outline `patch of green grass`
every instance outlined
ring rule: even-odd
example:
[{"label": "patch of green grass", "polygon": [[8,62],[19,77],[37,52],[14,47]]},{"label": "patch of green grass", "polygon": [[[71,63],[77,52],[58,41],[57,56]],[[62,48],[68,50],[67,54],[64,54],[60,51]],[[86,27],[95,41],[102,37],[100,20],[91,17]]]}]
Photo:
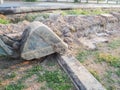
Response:
[{"label": "patch of green grass", "polygon": [[40,75],[39,76],[38,81],[41,82],[46,81],[47,83],[46,82],[47,87],[51,88],[53,90],[69,90],[70,89],[72,85],[71,86],[70,81],[66,74],[64,73],[60,70],[52,71],[48,71],[46,70],[44,74]]},{"label": "patch of green grass", "polygon": [[77,55],[77,59],[82,63],[87,59],[87,57],[90,53],[90,51],[85,50],[78,53],[80,54]]},{"label": "patch of green grass", "polygon": [[1,19],[0,17],[0,24],[9,24],[9,21],[4,19]]},{"label": "patch of green grass", "polygon": [[6,86],[5,89],[6,90],[22,90],[25,86],[21,83],[17,84],[11,84]]},{"label": "patch of green grass", "polygon": [[49,14],[45,13],[43,13],[41,14],[33,15],[35,14],[28,14],[25,16],[25,20],[30,21],[34,21],[36,17],[44,17],[42,18],[47,19],[49,16]]},{"label": "patch of green grass", "polygon": [[104,11],[100,8],[97,9],[89,10],[77,9],[71,10],[67,10],[62,12],[62,15],[95,15],[107,13],[109,12]]},{"label": "patch of green grass", "polygon": [[[17,81],[17,84],[13,84],[13,83],[5,87],[5,90],[21,90],[26,86],[24,85],[23,84],[26,79],[31,77],[32,75],[37,74],[42,70],[42,66],[38,65],[37,65],[35,66],[34,66],[30,69],[26,71],[26,73],[22,78]],[[8,78],[13,78],[17,75],[15,73],[11,73]]]},{"label": "patch of green grass", "polygon": [[110,86],[106,89],[109,90],[118,90],[114,87],[116,86]]},{"label": "patch of green grass", "polygon": [[120,58],[110,55],[112,54],[103,53],[99,53],[97,57],[98,60],[100,61],[104,61],[110,64],[111,66],[116,67],[120,67]]},{"label": "patch of green grass", "polygon": [[41,72],[42,70],[42,66],[38,65],[31,68],[32,69],[27,70],[27,73],[24,78],[26,78],[30,77],[35,74],[38,74],[40,70]]},{"label": "patch of green grass", "polygon": [[2,79],[0,79],[0,84],[2,81]]},{"label": "patch of green grass", "polygon": [[117,76],[120,77],[120,67],[116,72]]},{"label": "patch of green grass", "polygon": [[115,40],[111,42],[108,44],[108,48],[109,47],[113,49],[118,49],[116,48],[120,47],[120,40]]},{"label": "patch of green grass", "polygon": [[76,58],[82,63],[86,60],[88,60],[86,59],[90,56],[96,56],[98,52],[98,51],[85,50],[81,51],[80,51],[77,56]]},{"label": "patch of green grass", "polygon": [[92,10],[91,10],[89,14],[92,15],[96,15],[108,13],[107,11],[104,11],[100,8]]},{"label": "patch of green grass", "polygon": [[7,79],[15,78],[16,77],[16,73],[14,72],[11,73],[6,75],[4,78]]},{"label": "patch of green grass", "polygon": [[89,70],[92,75],[99,81],[100,81],[100,78],[97,72],[93,70]]},{"label": "patch of green grass", "polygon": [[114,83],[114,81],[111,77],[113,73],[113,72],[109,70],[108,72],[107,70],[107,73],[105,75],[106,78],[108,83],[112,83],[110,84]]}]

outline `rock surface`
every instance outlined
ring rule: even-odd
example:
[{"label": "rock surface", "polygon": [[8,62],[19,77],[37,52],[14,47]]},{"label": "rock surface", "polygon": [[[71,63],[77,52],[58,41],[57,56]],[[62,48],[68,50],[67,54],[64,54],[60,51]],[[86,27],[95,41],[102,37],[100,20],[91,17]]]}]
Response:
[{"label": "rock surface", "polygon": [[63,54],[67,49],[67,44],[64,43],[50,28],[43,24],[37,21],[35,21],[30,24],[28,26],[25,30],[23,34],[21,44],[22,44],[21,47],[21,56],[23,59],[30,60],[42,57],[56,52],[59,53]]},{"label": "rock surface", "polygon": [[10,48],[6,45],[5,44],[0,38],[0,56],[4,55],[5,56],[11,56],[13,53],[11,49],[8,49]]}]

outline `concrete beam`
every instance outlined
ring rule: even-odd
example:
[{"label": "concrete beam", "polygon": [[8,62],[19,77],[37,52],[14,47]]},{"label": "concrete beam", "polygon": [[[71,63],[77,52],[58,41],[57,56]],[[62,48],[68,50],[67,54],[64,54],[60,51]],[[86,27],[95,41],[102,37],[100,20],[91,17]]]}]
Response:
[{"label": "concrete beam", "polygon": [[57,61],[58,59],[59,64],[61,65],[64,70],[69,76],[73,82],[77,90],[107,90],[100,84],[102,83],[98,82],[98,79],[97,81],[95,77],[94,79],[94,76],[80,63],[77,59],[72,56],[61,56],[57,54],[56,56],[55,54]]}]

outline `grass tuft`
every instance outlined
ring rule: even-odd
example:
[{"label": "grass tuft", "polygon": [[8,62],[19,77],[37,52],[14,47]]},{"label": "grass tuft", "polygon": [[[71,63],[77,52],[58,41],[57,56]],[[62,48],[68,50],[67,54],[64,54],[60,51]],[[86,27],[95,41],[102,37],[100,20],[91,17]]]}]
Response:
[{"label": "grass tuft", "polygon": [[16,77],[16,73],[14,72],[11,73],[7,75],[6,74],[4,78],[7,79],[15,78]]},{"label": "grass tuft", "polygon": [[66,74],[64,74],[61,70],[51,71],[47,71],[47,69],[43,75],[39,75],[38,82],[41,82],[46,81],[47,83],[47,87],[51,88],[53,90],[69,90],[71,88],[71,84],[69,83],[69,79]]},{"label": "grass tuft", "polygon": [[9,24],[9,21],[5,19],[0,18],[0,24]]},{"label": "grass tuft", "polygon": [[97,9],[89,10],[78,9],[70,10],[62,11],[62,13],[60,14],[65,15],[97,15],[107,13],[109,12],[104,11],[100,8]]},{"label": "grass tuft", "polygon": [[20,84],[11,84],[5,87],[5,90],[22,90],[25,86],[23,84],[19,83]]},{"label": "grass tuft", "polygon": [[120,67],[120,58],[116,57],[106,53],[100,53],[100,55],[99,53],[97,57],[99,61],[104,61],[110,64],[111,66],[116,67]]},{"label": "grass tuft", "polygon": [[92,75],[99,81],[100,81],[100,78],[97,72],[93,70],[89,70]]},{"label": "grass tuft", "polygon": [[116,72],[117,76],[120,77],[120,67]]},{"label": "grass tuft", "polygon": [[118,49],[116,48],[120,47],[120,40],[116,40],[112,41],[112,42],[108,44],[108,48],[109,47],[113,49]]}]

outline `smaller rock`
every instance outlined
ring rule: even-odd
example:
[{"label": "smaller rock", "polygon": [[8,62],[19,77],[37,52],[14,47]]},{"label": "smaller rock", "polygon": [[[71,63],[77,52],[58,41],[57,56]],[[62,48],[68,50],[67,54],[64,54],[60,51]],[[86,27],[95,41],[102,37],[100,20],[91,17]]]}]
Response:
[{"label": "smaller rock", "polygon": [[65,37],[64,40],[67,44],[69,44],[73,42],[73,40],[69,37]]},{"label": "smaller rock", "polygon": [[63,35],[66,37],[71,37],[73,35],[71,34],[73,33],[69,32]]},{"label": "smaller rock", "polygon": [[92,39],[92,42],[95,43],[102,43],[106,42],[107,44],[108,40],[107,38],[100,37],[96,37]]},{"label": "smaller rock", "polygon": [[58,35],[58,36],[62,36],[62,35],[61,31],[55,29],[52,31]]},{"label": "smaller rock", "polygon": [[68,27],[64,27],[62,30],[62,33],[65,34],[70,32],[70,29]]},{"label": "smaller rock", "polygon": [[78,31],[74,28],[76,27],[71,26],[69,26],[71,32],[75,32]]},{"label": "smaller rock", "polygon": [[98,37],[103,36],[109,36],[109,34],[105,33],[96,33],[96,34]]}]

